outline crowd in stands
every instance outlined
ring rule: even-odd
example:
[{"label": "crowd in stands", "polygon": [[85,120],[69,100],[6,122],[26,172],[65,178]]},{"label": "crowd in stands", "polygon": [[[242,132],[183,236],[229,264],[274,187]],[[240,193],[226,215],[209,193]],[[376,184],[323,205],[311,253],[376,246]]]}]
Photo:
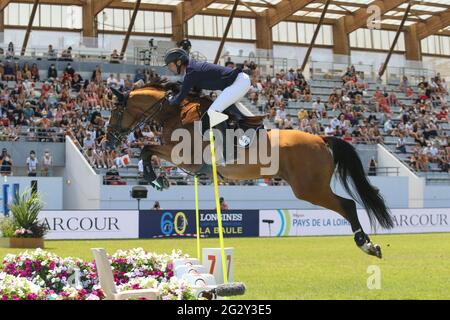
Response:
[{"label": "crowd in stands", "polygon": [[[428,171],[430,162],[437,163],[443,172],[449,172],[450,151],[449,138],[440,125],[449,123],[447,100],[448,96],[448,86],[444,78],[439,73],[428,81],[424,78],[416,87],[410,84],[407,77],[403,77],[396,90],[389,90],[385,87],[377,87],[374,94],[369,94],[369,84],[360,79],[354,66],[350,66],[342,77],[342,84],[330,90],[327,101],[322,101],[321,97],[313,97],[310,84],[300,70],[280,71],[273,76],[269,76],[255,80],[247,96],[250,102],[268,115],[268,119],[278,128],[300,130],[313,134],[340,137],[348,142],[369,144],[383,143],[385,136],[398,137],[397,152],[406,154],[406,138],[413,138],[416,143],[409,161],[412,168],[418,171]],[[285,111],[291,104],[295,106],[298,102],[312,102],[312,108],[299,107],[296,117]],[[404,92],[407,101],[399,99],[396,92]],[[394,107],[398,112],[393,112]]]},{"label": "crowd in stands", "polygon": [[[132,133],[124,142],[120,152],[107,149],[102,141],[106,130],[107,120],[102,114],[112,109],[114,102],[111,87],[126,91],[131,89],[134,83],[140,80],[146,82],[159,77],[154,70],[146,69],[138,69],[135,75],[129,74],[123,79],[113,74],[109,75],[106,80],[102,73],[101,66],[97,65],[89,79],[83,79],[79,72],[68,62],[62,73],[57,71],[55,64],[51,64],[45,75],[39,72],[36,63],[30,66],[28,62],[9,59],[14,56],[14,49],[10,43],[11,53],[7,58],[0,62],[0,141],[14,141],[63,142],[66,135],[72,137],[91,165],[96,168],[116,168],[125,166],[124,156],[130,156],[132,148],[139,148],[148,143],[158,143],[161,132],[157,126],[149,125]],[[8,175],[12,173],[13,165],[12,158],[5,150],[0,159],[1,174]],[[27,166],[30,175],[36,174],[38,166],[33,152],[23,165]],[[48,175],[48,160],[44,161],[39,172],[42,175]],[[49,49],[49,59],[56,57],[50,44]],[[71,47],[61,55],[69,59]]]},{"label": "crowd in stands", "polygon": [[[441,123],[449,123],[447,104],[448,86],[444,79],[438,74],[427,82],[424,78],[417,86],[412,85],[405,76],[396,90],[388,90],[384,87],[378,87],[373,94],[369,94],[369,84],[361,79],[354,67],[350,66],[342,77],[342,84],[330,90],[325,102],[311,90],[311,83],[300,70],[282,70],[274,76],[261,76],[256,65],[246,61],[241,67],[252,76],[253,82],[247,97],[252,105],[261,106],[261,111],[267,113],[269,119],[277,128],[299,130],[319,135],[336,136],[353,143],[383,143],[386,136],[398,137],[397,153],[407,153],[407,138],[412,138],[416,142],[409,160],[412,169],[420,171],[428,171],[431,163],[437,163],[442,171],[449,172],[450,149],[448,136],[441,129]],[[7,58],[0,63],[0,141],[15,141],[21,139],[25,141],[62,142],[67,135],[72,138],[94,168],[115,169],[127,166],[130,158],[139,154],[139,149],[148,144],[160,144],[161,129],[157,124],[150,124],[134,131],[125,139],[117,150],[107,150],[103,139],[106,129],[108,112],[115,103],[110,87],[129,91],[138,80],[146,82],[160,77],[154,70],[142,69],[123,78],[111,74],[106,77],[102,75],[101,65],[97,66],[89,79],[83,79],[71,64],[71,47],[64,51],[60,58],[69,60],[63,72],[58,72],[54,64],[50,65],[44,78],[39,72],[37,65],[8,58],[14,57],[14,49],[11,43],[6,54]],[[0,158],[1,174],[11,174],[13,162],[11,157],[5,149]],[[31,154],[23,165],[27,166],[29,174],[36,174],[38,166],[36,156]],[[296,114],[289,114],[287,108],[300,102],[313,103],[311,108],[301,107]],[[48,51],[48,59],[57,59],[56,53],[50,44]],[[396,92],[403,92],[408,99],[408,104],[398,98]],[[115,50],[110,59],[116,61],[121,58]],[[48,159],[44,166],[42,159],[40,167],[52,167]],[[230,67],[237,66],[229,59],[225,64]],[[47,175],[50,170],[41,168],[41,175]],[[371,162],[372,169],[376,164]],[[393,109],[400,110],[394,113]]]}]

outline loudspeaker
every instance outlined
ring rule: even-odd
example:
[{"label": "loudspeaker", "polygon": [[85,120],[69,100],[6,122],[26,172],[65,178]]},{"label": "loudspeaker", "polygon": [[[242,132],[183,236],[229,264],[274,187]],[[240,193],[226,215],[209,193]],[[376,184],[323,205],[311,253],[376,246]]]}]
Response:
[{"label": "loudspeaker", "polygon": [[31,180],[31,189],[33,193],[38,192],[38,181],[36,180]]},{"label": "loudspeaker", "polygon": [[147,193],[148,191],[146,187],[140,186],[136,186],[132,188],[131,193],[131,197],[135,199],[146,199],[147,197]]}]

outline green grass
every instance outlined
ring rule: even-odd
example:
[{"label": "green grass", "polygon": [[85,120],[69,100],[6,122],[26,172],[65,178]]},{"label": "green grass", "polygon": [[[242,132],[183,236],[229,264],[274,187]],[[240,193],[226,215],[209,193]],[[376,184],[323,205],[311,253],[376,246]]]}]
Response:
[{"label": "green grass", "polygon": [[[355,246],[352,237],[249,238],[224,239],[226,246],[235,247],[235,281],[243,281],[247,287],[247,293],[242,299],[450,299],[450,234],[418,234],[416,235],[384,235],[372,236],[373,242],[381,244],[384,256],[382,260],[366,255]],[[176,247],[195,257],[196,251],[196,239],[163,239],[161,240],[118,240],[96,241],[46,241],[46,249],[62,256],[74,256],[86,259],[92,259],[90,248],[97,247],[104,247],[111,253],[118,249],[142,247],[148,251],[169,252]],[[369,276],[366,269],[371,265],[378,265],[381,271],[381,290],[369,290],[366,283]],[[218,239],[201,240],[204,247],[218,247]],[[0,258],[9,253],[18,253],[24,250],[0,248]]]}]

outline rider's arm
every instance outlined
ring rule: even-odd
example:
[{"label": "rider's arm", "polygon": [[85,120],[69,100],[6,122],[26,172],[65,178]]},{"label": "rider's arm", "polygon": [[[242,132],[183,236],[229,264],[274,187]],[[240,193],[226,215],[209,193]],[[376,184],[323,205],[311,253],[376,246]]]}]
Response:
[{"label": "rider's arm", "polygon": [[180,92],[175,96],[169,99],[168,101],[170,105],[179,105],[187,96],[189,92],[193,87],[195,85],[194,80],[193,73],[187,73],[185,76]]}]

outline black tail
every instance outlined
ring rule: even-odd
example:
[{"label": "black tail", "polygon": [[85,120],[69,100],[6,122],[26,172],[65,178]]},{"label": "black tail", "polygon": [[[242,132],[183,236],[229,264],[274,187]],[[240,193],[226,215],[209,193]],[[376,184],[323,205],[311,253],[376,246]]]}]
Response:
[{"label": "black tail", "polygon": [[[375,226],[375,219],[384,229],[390,229],[394,227],[392,217],[385,203],[383,198],[379,193],[370,183],[367,178],[361,161],[354,147],[344,140],[334,137],[323,137],[324,140],[332,150],[336,167],[341,181],[345,189],[352,198],[360,203],[367,210],[370,222],[373,227]],[[357,192],[356,196],[349,184],[349,178],[351,178],[352,185]]]}]

